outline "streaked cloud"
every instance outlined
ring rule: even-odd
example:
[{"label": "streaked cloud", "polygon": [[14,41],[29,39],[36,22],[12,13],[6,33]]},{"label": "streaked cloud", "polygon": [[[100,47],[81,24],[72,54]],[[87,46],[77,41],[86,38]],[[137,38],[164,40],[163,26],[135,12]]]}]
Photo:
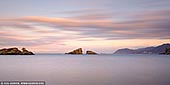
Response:
[{"label": "streaked cloud", "polygon": [[[44,33],[55,34],[55,32],[66,31],[70,31],[77,32],[76,36],[77,35],[82,36],[87,36],[96,38],[115,39],[127,39],[146,38],[154,38],[159,39],[166,38],[170,37],[166,34],[169,34],[170,15],[170,11],[168,10],[163,10],[159,11],[156,11],[142,12],[129,17],[131,17],[131,19],[119,22],[117,22],[113,20],[106,20],[108,19],[102,20],[82,20],[76,19],[58,18],[44,17],[34,16],[30,16],[13,19],[2,19],[5,20],[0,22],[0,26],[1,28],[6,27],[11,27],[19,29],[25,29],[32,30],[35,32]],[[42,29],[44,28],[36,28],[39,26],[50,27],[45,29],[47,29],[47,30]],[[52,31],[48,30],[48,29],[53,29]]]},{"label": "streaked cloud", "polygon": [[[139,43],[145,43],[140,40],[146,40],[146,41],[150,39],[159,43],[164,41],[168,42],[170,38],[169,33],[170,35],[170,12],[168,4],[170,3],[169,0],[161,0],[163,1],[155,0],[141,0],[143,1],[130,0],[124,1],[126,0],[100,0],[88,1],[90,0],[82,1],[77,1],[77,3],[73,0],[67,2],[59,1],[61,3],[55,3],[49,4],[55,1],[44,1],[40,3],[37,2],[32,5],[34,7],[30,7],[26,4],[24,8],[21,8],[16,2],[10,6],[15,6],[15,16],[9,17],[5,16],[5,14],[11,15],[13,13],[3,6],[10,3],[5,1],[0,4],[5,3],[0,6],[0,11],[4,12],[0,15],[0,47],[9,46],[24,46],[31,47],[37,49],[41,48],[41,51],[47,51],[51,48],[53,50],[59,48],[68,49],[75,48],[81,46],[86,48],[90,48],[90,47],[95,49],[99,46],[99,48],[111,48],[112,43],[116,42],[116,43],[124,41],[140,41]],[[31,1],[27,3],[31,5]],[[21,6],[26,3],[24,2]],[[100,42],[99,44],[95,43]]]},{"label": "streaked cloud", "polygon": [[159,7],[167,7],[165,8],[169,7],[170,1],[168,0],[142,0],[138,2],[143,5],[149,7],[153,7],[151,8],[156,7],[156,8]]}]

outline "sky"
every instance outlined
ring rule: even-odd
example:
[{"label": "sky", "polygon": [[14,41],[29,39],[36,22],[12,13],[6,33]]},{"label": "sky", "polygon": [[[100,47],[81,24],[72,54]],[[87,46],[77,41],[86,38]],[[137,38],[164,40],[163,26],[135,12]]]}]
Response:
[{"label": "sky", "polygon": [[34,52],[39,53],[64,53],[72,50],[78,48],[83,48],[83,50],[91,50],[95,51],[99,53],[112,53],[116,50],[122,48],[138,48],[150,46],[156,46],[165,43],[170,43],[170,0],[0,0],[0,48],[16,47],[20,48],[24,47]]}]

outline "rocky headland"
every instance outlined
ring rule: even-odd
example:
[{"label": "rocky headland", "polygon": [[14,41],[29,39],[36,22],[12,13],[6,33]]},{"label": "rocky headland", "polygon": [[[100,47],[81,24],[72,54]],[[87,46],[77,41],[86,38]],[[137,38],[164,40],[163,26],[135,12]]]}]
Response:
[{"label": "rocky headland", "polygon": [[168,42],[167,44],[163,44],[158,46],[153,47],[149,47],[136,49],[130,49],[128,48],[120,49],[114,52],[114,54],[170,54],[170,45]]},{"label": "rocky headland", "polygon": [[13,47],[15,48],[8,48],[0,49],[0,55],[34,55],[34,53],[30,51],[26,50],[26,48],[22,48],[22,50],[18,50],[20,49]]},{"label": "rocky headland", "polygon": [[170,55],[170,48],[166,48],[165,51],[165,52],[159,54],[161,54]]}]

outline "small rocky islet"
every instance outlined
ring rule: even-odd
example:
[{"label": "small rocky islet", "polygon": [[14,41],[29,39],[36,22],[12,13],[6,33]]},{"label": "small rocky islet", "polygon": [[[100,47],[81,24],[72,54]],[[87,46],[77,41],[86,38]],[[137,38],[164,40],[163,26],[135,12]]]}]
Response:
[{"label": "small rocky islet", "polygon": [[[22,48],[20,51],[18,48],[14,47],[15,48],[6,48],[0,49],[0,55],[34,55],[34,53],[30,51],[29,52],[26,48]],[[79,49],[76,49],[70,52],[64,54],[83,54],[83,52],[82,48],[77,48]],[[96,54],[98,53],[88,50],[87,49],[86,54]]]},{"label": "small rocky islet", "polygon": [[0,49],[0,55],[34,55],[34,53],[30,51],[29,52],[26,48],[22,48],[22,50],[17,49],[19,48],[13,47],[15,48],[8,48]]},{"label": "small rocky islet", "polygon": [[[79,49],[76,49],[70,52],[64,54],[83,54],[83,52],[82,48],[77,48]],[[88,50],[87,49],[86,54],[96,54],[98,53]]]},{"label": "small rocky islet", "polygon": [[96,54],[98,53],[88,50],[87,49],[86,54]]},{"label": "small rocky islet", "polygon": [[70,52],[64,54],[83,54],[82,48],[77,48],[79,49],[76,49]]}]

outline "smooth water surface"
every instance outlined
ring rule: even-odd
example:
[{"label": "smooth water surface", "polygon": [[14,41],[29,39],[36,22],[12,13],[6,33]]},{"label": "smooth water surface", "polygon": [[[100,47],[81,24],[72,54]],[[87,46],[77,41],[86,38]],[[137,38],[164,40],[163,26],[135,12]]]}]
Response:
[{"label": "smooth water surface", "polygon": [[0,81],[7,81],[11,80],[16,81],[14,80],[20,81],[24,80],[25,81],[29,81],[33,80],[34,81],[38,80],[45,81],[47,85],[170,85],[170,56],[166,55],[26,55],[20,55],[16,56],[12,55],[0,55]]}]

